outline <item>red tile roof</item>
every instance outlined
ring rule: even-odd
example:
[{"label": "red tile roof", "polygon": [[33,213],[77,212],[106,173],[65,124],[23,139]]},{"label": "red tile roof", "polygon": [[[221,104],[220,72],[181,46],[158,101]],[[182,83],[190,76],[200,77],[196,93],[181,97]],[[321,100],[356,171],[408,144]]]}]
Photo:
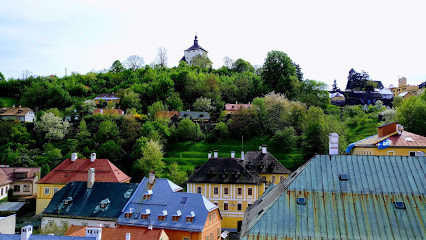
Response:
[{"label": "red tile roof", "polygon": [[232,111],[240,111],[240,110],[248,108],[252,106],[251,104],[226,104],[225,106],[225,110]]},{"label": "red tile roof", "polygon": [[[132,229],[112,228],[102,227],[102,240],[108,240],[125,239],[127,233],[131,233],[131,240],[159,240],[164,230],[160,229],[156,229],[150,230],[146,228],[136,228]],[[86,230],[87,226],[77,226],[71,225],[65,234],[65,236],[71,236],[86,237]]]},{"label": "red tile roof", "polygon": [[402,133],[400,134],[396,134],[389,137],[383,137],[381,138],[376,135],[361,141],[355,144],[355,146],[376,146],[376,143],[385,139],[388,138],[392,141],[390,147],[407,147],[426,148],[426,137],[419,135],[406,131],[402,131]]},{"label": "red tile roof", "polygon": [[95,168],[95,182],[128,182],[131,178],[120,170],[113,164],[107,159],[97,159],[96,158],[94,162],[90,162],[90,159],[76,159],[73,163],[70,159],[66,159],[54,169],[40,180],[37,182],[40,184],[52,183],[56,183],[65,184],[72,181],[87,181],[88,177],[88,170],[91,168]]}]

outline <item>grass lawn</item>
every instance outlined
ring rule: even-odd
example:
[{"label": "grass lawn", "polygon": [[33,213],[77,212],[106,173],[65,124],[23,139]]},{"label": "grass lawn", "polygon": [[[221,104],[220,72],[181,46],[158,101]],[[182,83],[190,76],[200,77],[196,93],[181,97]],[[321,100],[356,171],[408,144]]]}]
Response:
[{"label": "grass lawn", "polygon": [[18,100],[16,98],[10,97],[0,97],[0,100],[3,101],[4,106],[7,107],[12,107],[13,105],[17,106],[18,104]]},{"label": "grass lawn", "polygon": [[[211,143],[204,140],[200,142],[194,142],[190,141],[186,142],[180,142],[172,145],[168,148],[163,161],[168,165],[175,161],[178,162],[180,168],[188,172],[189,173],[193,171],[195,167],[203,164],[207,161],[208,153],[209,151],[218,150],[220,158],[230,157],[231,151],[235,151],[235,156],[240,159],[241,155],[241,151],[242,147],[241,140],[227,139]],[[294,170],[304,163],[302,150],[297,148],[286,148],[276,145],[271,142],[269,137],[260,137],[244,140],[244,152],[251,151],[255,151],[259,150],[259,146],[263,144],[268,144],[268,151],[280,161],[283,165],[291,170]],[[167,168],[164,172],[168,172]]]}]

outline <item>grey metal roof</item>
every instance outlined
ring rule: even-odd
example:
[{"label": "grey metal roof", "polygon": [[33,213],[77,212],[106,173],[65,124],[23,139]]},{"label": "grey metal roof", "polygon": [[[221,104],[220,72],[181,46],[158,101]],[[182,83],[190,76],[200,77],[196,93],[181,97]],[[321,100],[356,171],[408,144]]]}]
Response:
[{"label": "grey metal roof", "polygon": [[265,173],[268,174],[291,174],[291,171],[283,166],[273,155],[268,152],[264,153],[261,152],[263,151],[248,151],[245,155],[245,162],[244,160],[245,168],[247,169],[256,171],[259,174]]},{"label": "grey metal roof", "polygon": [[[317,155],[283,181],[278,184],[267,194],[258,199],[245,213],[241,234],[242,239],[304,239],[426,239],[426,210],[425,206],[426,198],[426,157],[378,156],[343,155],[332,156],[324,155]],[[394,205],[394,201],[403,201],[407,209],[397,209]],[[306,205],[298,205],[295,200],[302,196],[306,198]],[[341,173],[347,173],[350,178],[346,182],[338,179]]]},{"label": "grey metal roof", "polygon": [[4,202],[0,204],[0,212],[3,211],[17,211],[21,209],[25,204],[25,202]]},{"label": "grey metal roof", "polygon": [[191,118],[195,120],[204,119],[209,120],[210,118],[210,114],[208,112],[204,112],[188,111],[180,111],[179,113],[180,117],[185,118]]}]

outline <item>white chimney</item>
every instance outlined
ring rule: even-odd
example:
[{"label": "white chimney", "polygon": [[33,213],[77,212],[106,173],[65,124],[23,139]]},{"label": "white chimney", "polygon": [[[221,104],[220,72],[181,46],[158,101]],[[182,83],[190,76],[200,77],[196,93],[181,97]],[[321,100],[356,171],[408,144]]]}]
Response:
[{"label": "white chimney", "polygon": [[339,135],[336,133],[332,133],[330,134],[329,135],[329,155],[338,155],[338,141]]},{"label": "white chimney", "polygon": [[149,174],[149,184],[153,184],[155,180],[155,172],[154,171],[150,171]]},{"label": "white chimney", "polygon": [[97,240],[101,240],[102,236],[102,228],[86,228],[86,237],[95,237],[96,239]]},{"label": "white chimney", "polygon": [[103,114],[103,109],[100,109],[100,113]]},{"label": "white chimney", "polygon": [[231,158],[235,158],[235,151],[231,151]]},{"label": "white chimney", "polygon": [[71,161],[74,162],[77,158],[77,153],[72,153],[71,157]]},{"label": "white chimney", "polygon": [[131,240],[131,234],[130,233],[126,233],[126,238],[124,239],[128,240]]},{"label": "white chimney", "polygon": [[91,156],[90,162],[94,162],[96,158],[96,153],[92,153]]},{"label": "white chimney", "polygon": [[21,229],[21,235],[20,240],[28,240],[32,234],[33,227],[30,225],[26,226]]},{"label": "white chimney", "polygon": [[262,149],[262,153],[265,154],[267,153],[267,145],[262,145],[261,147]]},{"label": "white chimney", "polygon": [[212,157],[217,158],[218,158],[218,150],[214,150],[214,156]]},{"label": "white chimney", "polygon": [[90,188],[88,189],[92,188],[93,185],[95,181],[95,168],[90,168],[88,171],[88,177],[87,188]]},{"label": "white chimney", "polygon": [[245,161],[243,160],[245,160],[244,151],[241,151],[241,160]]},{"label": "white chimney", "polygon": [[212,154],[210,150],[208,154],[208,158],[209,160],[212,156]]}]

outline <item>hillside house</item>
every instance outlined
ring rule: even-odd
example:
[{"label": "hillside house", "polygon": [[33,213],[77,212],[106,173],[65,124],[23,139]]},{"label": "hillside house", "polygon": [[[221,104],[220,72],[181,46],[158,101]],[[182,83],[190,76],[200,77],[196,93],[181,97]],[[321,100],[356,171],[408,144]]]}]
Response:
[{"label": "hillside house", "polygon": [[225,105],[225,113],[228,114],[232,114],[239,113],[244,109],[250,108],[252,106],[249,102],[249,104],[238,104],[238,102],[234,103],[236,104],[231,104],[229,103]]},{"label": "hillside house", "polygon": [[91,236],[94,234],[101,240],[170,240],[164,230],[160,229],[125,229],[118,228],[98,227],[76,226],[72,225],[65,234],[65,236],[79,236],[77,237]]},{"label": "hillside house", "polygon": [[[14,191],[12,195],[19,198],[24,199],[36,198],[37,193],[37,189],[36,185],[40,175],[40,168],[38,167],[29,168],[23,167],[16,167],[0,166],[0,176],[6,177],[10,182],[10,187],[8,187]],[[7,195],[7,191],[6,192]]]},{"label": "hillside house", "polygon": [[103,104],[107,105],[108,103],[112,103],[119,104],[120,102],[120,98],[116,95],[114,93],[110,94],[100,94],[94,98],[95,102],[98,105],[102,103]]},{"label": "hillside house", "polygon": [[13,106],[11,107],[4,107],[0,109],[0,119],[5,120],[18,120],[18,121],[27,123],[28,122],[34,122],[35,118],[35,114],[33,110],[29,108],[25,107],[18,106],[18,107]]}]

